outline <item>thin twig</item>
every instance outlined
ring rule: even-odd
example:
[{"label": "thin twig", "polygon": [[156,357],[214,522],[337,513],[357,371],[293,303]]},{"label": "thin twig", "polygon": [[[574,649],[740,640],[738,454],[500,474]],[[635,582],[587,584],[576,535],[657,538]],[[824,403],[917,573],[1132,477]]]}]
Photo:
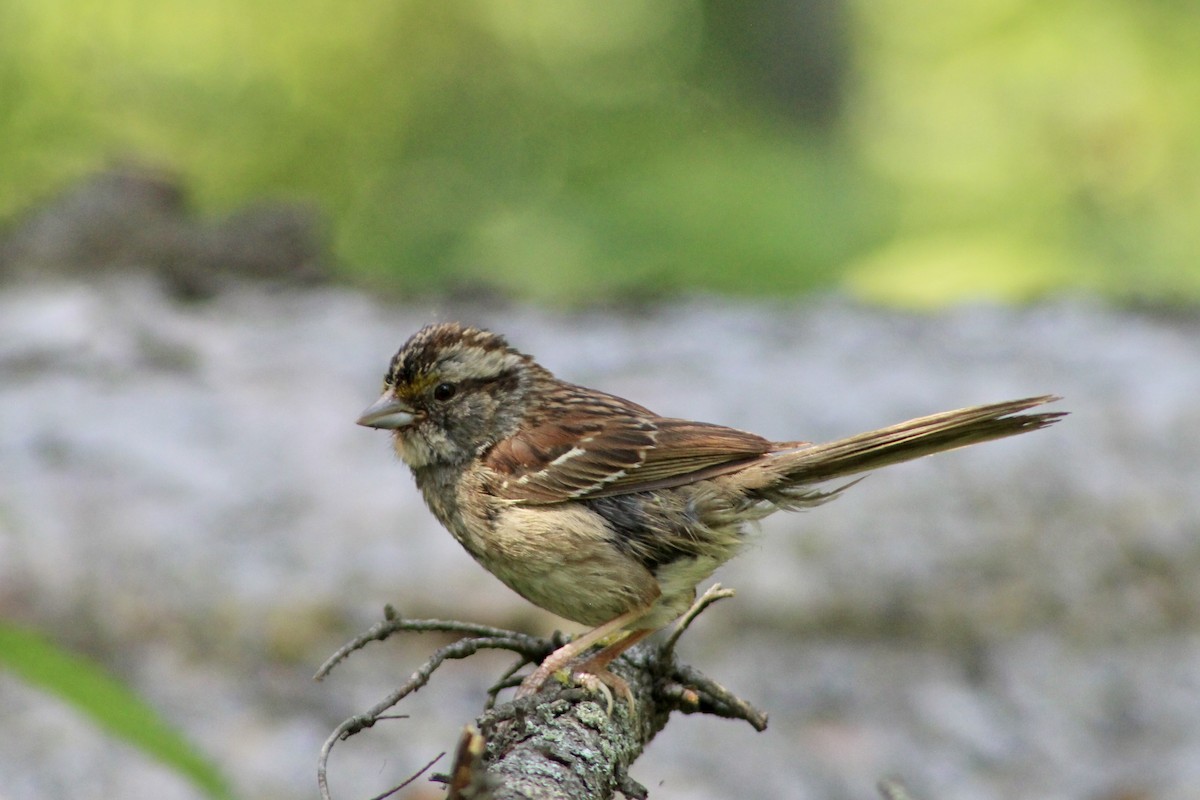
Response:
[{"label": "thin twig", "polygon": [[[529,650],[532,644],[545,641],[508,632],[502,632],[510,635],[463,639],[440,648],[397,689],[365,712],[349,718],[336,727],[321,748],[318,763],[318,783],[323,800],[331,800],[327,782],[327,765],[329,756],[334,745],[373,725],[383,717],[387,711],[406,697],[427,684],[434,671],[446,660],[466,658],[483,649],[504,649],[523,654]],[[441,625],[442,621],[413,621],[419,624],[432,622]],[[406,630],[401,627],[393,630]]]},{"label": "thin twig", "polygon": [[[335,651],[320,667],[314,676],[314,680],[322,680],[338,664],[352,653],[375,641],[383,641],[396,632],[432,632],[457,633],[479,638],[510,638],[523,637],[538,645],[542,640],[512,631],[458,621],[430,619],[420,620],[406,619],[396,616],[390,606],[385,609],[385,618]],[[532,647],[535,651],[541,647]]]},{"label": "thin twig", "polygon": [[427,771],[438,761],[446,755],[445,750],[434,758],[414,774],[400,784],[378,795],[374,796],[371,800],[384,800],[399,791],[410,785],[417,779]]},{"label": "thin twig", "polygon": [[744,720],[760,732],[767,728],[768,718],[766,714],[748,702],[736,696],[722,686],[693,668],[685,665],[675,667],[673,678],[684,692],[690,691],[693,695],[689,696],[677,691],[667,693],[677,695],[685,702],[676,707],[684,713],[705,713],[726,718]]},{"label": "thin twig", "polygon": [[520,684],[520,679],[515,677],[515,673],[528,663],[532,663],[536,660],[522,656],[499,677],[487,691],[487,698],[483,710],[488,711],[495,707],[499,692]]},{"label": "thin twig", "polygon": [[736,590],[723,588],[719,582],[711,586],[699,597],[676,623],[671,633],[663,643],[660,650],[664,658],[672,654],[678,641],[691,624],[707,607],[720,600],[735,596]]}]

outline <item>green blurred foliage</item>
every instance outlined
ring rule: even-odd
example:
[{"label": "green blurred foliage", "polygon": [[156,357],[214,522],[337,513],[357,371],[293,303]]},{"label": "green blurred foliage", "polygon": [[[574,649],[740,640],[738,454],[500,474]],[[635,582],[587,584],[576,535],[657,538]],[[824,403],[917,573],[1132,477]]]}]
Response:
[{"label": "green blurred foliage", "polygon": [[1195,44],[1200,33],[1200,6],[1187,2],[1140,3],[1123,0],[1069,0],[1050,4],[1013,0],[961,3],[942,0],[916,5],[888,0],[859,4],[857,20],[859,82],[850,123],[865,165],[897,192],[896,236],[852,270],[847,280],[867,292],[898,295],[913,292],[912,302],[962,297],[973,283],[1015,298],[1078,284],[1124,297],[1157,301],[1195,300],[1200,294],[1200,63]]},{"label": "green blurred foliage", "polygon": [[1022,299],[1079,285],[1121,297],[1172,300],[1200,298],[1200,58],[1200,7],[1192,2],[978,0],[913,4],[890,0],[773,0],[759,4],[680,0],[432,1],[222,0],[0,0],[0,219],[7,218],[89,171],[126,158],[182,173],[201,212],[218,213],[263,197],[310,198],[328,213],[338,269],[359,282],[404,293],[486,286],[534,300],[569,303],[694,289],[763,294],[842,286],[874,300],[925,305],[979,296]]},{"label": "green blurred foliage", "polygon": [[233,796],[226,779],[212,762],[143,700],[93,662],[57,646],[38,633],[0,621],[0,669],[10,671],[30,685],[48,692],[113,735],[168,767],[213,800],[229,800]]}]

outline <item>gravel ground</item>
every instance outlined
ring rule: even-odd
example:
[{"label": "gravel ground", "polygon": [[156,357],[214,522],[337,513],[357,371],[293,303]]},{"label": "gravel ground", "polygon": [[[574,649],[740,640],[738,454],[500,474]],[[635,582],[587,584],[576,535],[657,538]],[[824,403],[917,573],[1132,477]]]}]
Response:
[{"label": "gravel ground", "polygon": [[[775,438],[833,438],[938,410],[1045,392],[1061,393],[1071,417],[1050,430],[881,471],[823,509],[768,519],[754,547],[716,576],[740,595],[710,610],[683,641],[684,658],[772,714],[767,733],[718,719],[677,716],[632,771],[656,798],[873,798],[879,778],[896,776],[924,800],[1012,798],[1195,798],[1200,779],[1200,319],[1120,311],[1080,298],[1019,309],[974,305],[923,317],[863,308],[833,297],[776,305],[700,299],[651,309],[559,315],[539,309],[385,305],[349,290],[241,291],[189,306],[172,302],[148,280],[132,278],[0,289],[0,616],[38,628],[99,660],[137,689],[220,763],[246,799],[315,797],[315,753],[330,729],[398,684],[440,640],[414,637],[361,652],[322,685],[309,680],[315,664],[392,602],[408,616],[447,616],[535,631],[563,624],[526,604],[485,573],[430,518],[383,434],[354,426],[355,415],[375,397],[388,357],[407,335],[428,320],[460,318],[500,330],[562,376],[633,398],[661,412],[745,427]],[[92,727],[56,701],[0,674],[0,798],[195,798],[190,785]],[[403,709],[412,718],[378,727],[336,750],[330,773],[338,798],[361,798],[385,790],[451,744],[507,660],[489,655],[447,668]],[[436,788],[415,788],[408,797],[440,797]]]}]

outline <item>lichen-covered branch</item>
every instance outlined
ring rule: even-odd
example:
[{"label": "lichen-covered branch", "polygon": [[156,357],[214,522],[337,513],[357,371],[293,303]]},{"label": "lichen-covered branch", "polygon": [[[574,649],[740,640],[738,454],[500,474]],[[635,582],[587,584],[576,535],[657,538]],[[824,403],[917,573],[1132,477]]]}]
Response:
[{"label": "lichen-covered branch", "polygon": [[[629,777],[629,768],[667,721],[671,712],[706,713],[747,721],[759,731],[766,727],[766,716],[693,668],[678,664],[673,650],[679,634],[707,605],[731,594],[715,586],[698,601],[693,613],[686,614],[678,630],[660,646],[640,645],[612,664],[612,669],[628,682],[633,698],[632,705],[620,700],[610,709],[606,699],[554,679],[537,696],[491,705],[463,732],[449,774],[439,778],[449,785],[448,800],[504,800],[526,798],[593,800],[612,797],[618,791],[627,797],[642,798],[648,793]],[[351,717],[335,729],[321,751],[317,774],[323,799],[331,800],[326,779],[327,761],[334,744],[374,725],[410,694],[427,683],[435,670],[448,659],[466,658],[482,649],[507,649],[519,655],[522,663],[536,663],[562,642],[452,621],[401,619],[389,610],[383,621],[339,650],[317,673],[320,678],[352,652],[400,631],[443,631],[464,633],[468,636],[437,650],[404,684],[366,712]],[[515,667],[496,686],[505,686]]]}]

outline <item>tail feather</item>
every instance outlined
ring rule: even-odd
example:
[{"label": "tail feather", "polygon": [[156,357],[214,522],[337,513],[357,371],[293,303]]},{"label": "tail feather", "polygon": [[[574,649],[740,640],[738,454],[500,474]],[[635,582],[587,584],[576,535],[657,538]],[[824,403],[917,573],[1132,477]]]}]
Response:
[{"label": "tail feather", "polygon": [[771,469],[785,485],[798,486],[855,474],[957,448],[1002,438],[1046,427],[1067,414],[1063,412],[1018,413],[1061,398],[1051,395],[1044,395],[939,413],[823,444],[784,445],[770,456]]}]

